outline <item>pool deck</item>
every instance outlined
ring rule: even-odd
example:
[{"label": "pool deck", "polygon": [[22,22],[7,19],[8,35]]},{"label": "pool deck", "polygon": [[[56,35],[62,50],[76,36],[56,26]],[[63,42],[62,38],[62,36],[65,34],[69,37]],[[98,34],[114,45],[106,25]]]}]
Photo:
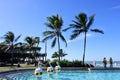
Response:
[{"label": "pool deck", "polygon": [[[89,68],[85,67],[62,67],[61,71],[62,70],[90,70],[88,69],[93,70],[120,70],[120,67],[109,68],[108,66],[108,68],[98,67],[93,67]],[[17,69],[9,70],[0,71],[0,74],[5,73],[13,72],[18,71],[32,70],[35,70],[35,68],[27,68],[29,69],[23,68],[15,68]],[[44,70],[48,69],[46,67],[42,67],[43,71]]]}]

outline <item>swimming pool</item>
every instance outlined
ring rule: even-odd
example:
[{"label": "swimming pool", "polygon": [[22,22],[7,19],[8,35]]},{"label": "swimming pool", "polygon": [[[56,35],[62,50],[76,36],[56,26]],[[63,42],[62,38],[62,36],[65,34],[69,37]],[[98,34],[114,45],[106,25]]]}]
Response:
[{"label": "swimming pool", "polygon": [[34,70],[29,70],[27,71],[21,71],[15,72],[4,74],[5,76],[10,78],[14,80],[119,80],[120,78],[120,70],[93,70],[89,72],[89,71],[74,70],[66,71],[61,71],[59,72],[47,73],[45,70],[41,76],[35,76],[34,74]]}]

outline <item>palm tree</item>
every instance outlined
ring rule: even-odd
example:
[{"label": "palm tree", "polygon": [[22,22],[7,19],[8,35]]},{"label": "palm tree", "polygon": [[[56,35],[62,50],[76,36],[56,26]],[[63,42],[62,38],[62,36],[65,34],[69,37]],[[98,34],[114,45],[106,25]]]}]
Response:
[{"label": "palm tree", "polygon": [[[35,37],[34,40],[35,45],[36,43],[36,47],[38,47],[40,42],[40,37]],[[35,52],[36,54],[36,49]]]},{"label": "palm tree", "polygon": [[55,52],[52,54],[52,58],[59,58],[60,56],[61,59],[67,55],[64,51],[63,53],[63,49],[60,49],[59,54],[57,53],[59,52]]},{"label": "palm tree", "polygon": [[84,13],[82,13],[78,14],[76,17],[75,15],[76,20],[71,21],[74,23],[69,25],[71,26],[63,30],[65,31],[72,28],[74,29],[73,32],[73,34],[72,34],[70,39],[72,40],[79,36],[81,33],[84,33],[84,45],[83,58],[83,65],[84,63],[85,56],[86,46],[86,40],[87,36],[86,36],[88,31],[91,30],[89,31],[96,32],[104,34],[105,33],[101,30],[97,29],[90,29],[91,25],[93,24],[94,18],[95,15],[93,15],[88,18],[86,14]]},{"label": "palm tree", "polygon": [[[25,38],[26,46],[30,49],[30,53],[32,53],[32,48],[34,47],[38,47],[40,41],[38,40],[40,40],[39,37],[35,37],[35,38],[28,36]],[[35,55],[35,54],[31,54],[34,55]],[[35,52],[36,53],[36,49]]]},{"label": "palm tree", "polygon": [[12,60],[11,58],[12,62],[11,65],[15,64],[13,62],[14,55],[13,52],[14,48],[21,42],[17,43],[18,39],[22,36],[20,35],[15,38],[15,36],[13,32],[10,31],[6,33],[3,38],[4,38],[5,42],[4,40],[5,47],[7,44],[7,49],[6,47],[5,51],[11,50],[12,56]]},{"label": "palm tree", "polygon": [[35,60],[35,58],[36,48],[35,51],[34,49],[32,53],[32,48],[34,47],[38,48],[40,40],[40,38],[38,37],[32,38],[34,37],[27,36],[25,39],[26,43],[27,41],[26,45],[30,50],[30,54],[31,52]]},{"label": "palm tree", "polygon": [[58,56],[57,52],[55,52],[52,54],[52,58],[59,58],[59,54]]},{"label": "palm tree", "polygon": [[34,44],[33,38],[29,36],[28,35],[25,39],[26,44],[26,48],[29,48],[30,50],[30,54],[32,52],[32,48]]},{"label": "palm tree", "polygon": [[60,49],[59,53],[60,51],[59,57],[60,55],[61,59],[67,55],[67,53],[63,52],[63,49]]},{"label": "palm tree", "polygon": [[[43,35],[46,37],[43,39],[43,43],[44,42],[49,39],[53,39],[51,47],[54,47],[56,43],[56,39],[58,43],[58,51],[60,51],[60,39],[64,42],[66,43],[66,47],[67,45],[67,43],[63,35],[62,34],[62,28],[63,22],[62,17],[59,17],[59,15],[54,16],[56,15],[54,15],[50,17],[47,17],[48,22],[44,24],[47,26],[47,27],[51,29],[51,31],[49,30],[48,32],[48,30],[43,32]],[[60,61],[60,56],[59,59]]]}]

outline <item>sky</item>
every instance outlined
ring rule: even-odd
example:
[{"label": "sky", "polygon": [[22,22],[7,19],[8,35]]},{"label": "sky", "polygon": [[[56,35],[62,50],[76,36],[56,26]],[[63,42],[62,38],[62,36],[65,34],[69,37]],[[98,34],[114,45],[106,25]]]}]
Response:
[{"label": "sky", "polygon": [[[16,35],[14,36],[22,35],[20,39],[18,40],[24,42],[25,37],[28,36],[36,37],[38,36],[42,40],[44,37],[42,33],[46,30],[46,26],[44,25],[47,21],[46,17],[58,14],[63,18],[63,29],[67,28],[72,22],[72,20],[75,20],[75,16],[82,12],[87,13],[88,17],[94,14],[95,14],[95,19],[93,24],[91,27],[92,29],[96,28],[100,29],[104,31],[104,34],[101,34],[89,32],[87,34],[87,41],[86,54],[85,61],[92,61],[96,60],[97,61],[101,60],[105,57],[106,57],[108,61],[111,56],[114,60],[120,60],[120,47],[119,49],[120,43],[120,36],[119,38],[120,30],[120,4],[120,0],[0,0],[0,37],[5,36],[3,35],[9,31],[11,31]],[[82,60],[83,54],[84,37],[83,34],[82,34],[75,39],[71,41],[72,40],[69,40],[72,33],[71,31],[67,31],[67,32],[62,33],[67,41],[69,46],[65,47],[65,45],[61,40],[61,47],[68,55],[64,57],[64,59],[73,60]],[[57,51],[57,45],[53,48],[51,48],[51,41],[53,40],[48,40],[47,51],[47,59],[51,59],[52,54],[56,51]],[[44,48],[45,44],[44,43],[40,43],[39,47],[42,47],[41,52],[42,53],[44,53],[45,49]],[[0,42],[4,41],[0,38]]]}]

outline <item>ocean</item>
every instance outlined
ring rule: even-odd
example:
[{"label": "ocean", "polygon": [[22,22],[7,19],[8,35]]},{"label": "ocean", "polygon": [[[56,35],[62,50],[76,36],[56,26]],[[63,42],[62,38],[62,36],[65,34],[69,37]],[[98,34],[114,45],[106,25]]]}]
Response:
[{"label": "ocean", "polygon": [[[103,67],[104,66],[103,61],[85,61],[85,63],[91,64],[95,66],[95,62],[96,63],[96,67]],[[113,67],[120,67],[120,61],[113,61]],[[107,63],[107,67],[110,67],[110,64],[108,60]]]}]

